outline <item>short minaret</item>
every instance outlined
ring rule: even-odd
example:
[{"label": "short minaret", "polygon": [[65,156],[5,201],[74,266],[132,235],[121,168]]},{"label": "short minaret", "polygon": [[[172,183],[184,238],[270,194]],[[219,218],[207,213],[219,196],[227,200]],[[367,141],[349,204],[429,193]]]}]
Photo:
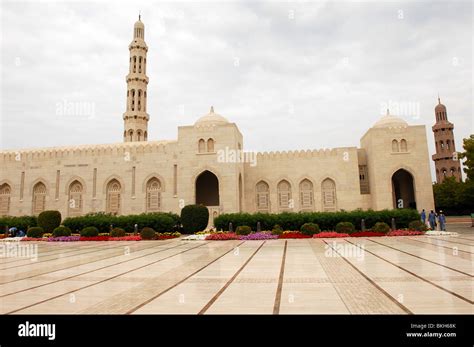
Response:
[{"label": "short minaret", "polygon": [[144,40],[145,29],[140,16],[138,20],[134,25],[134,35],[133,40],[129,46],[130,56],[130,63],[129,72],[126,77],[127,87],[127,96],[126,111],[123,115],[124,123],[124,142],[148,141],[148,124],[149,116],[147,113],[147,85],[149,80],[146,74],[146,60],[148,48]]},{"label": "short minaret", "polygon": [[437,183],[442,183],[445,178],[453,176],[459,183],[462,179],[460,160],[458,158],[455,146],[454,135],[453,131],[454,127],[453,123],[449,122],[447,116],[447,110],[445,105],[441,104],[439,96],[438,99],[438,104],[435,108],[436,123],[432,128],[434,134],[436,153],[431,157],[435,163],[436,175]]}]

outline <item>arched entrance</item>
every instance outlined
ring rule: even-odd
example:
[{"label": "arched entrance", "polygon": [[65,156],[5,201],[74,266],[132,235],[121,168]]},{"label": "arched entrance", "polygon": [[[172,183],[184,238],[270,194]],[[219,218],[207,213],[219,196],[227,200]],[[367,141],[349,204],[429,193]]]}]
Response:
[{"label": "arched entrance", "polygon": [[411,208],[416,209],[416,205],[414,185],[414,180],[412,175],[407,171],[403,169],[399,169],[393,174],[392,179],[392,192],[394,208]]},{"label": "arched entrance", "polygon": [[201,204],[207,207],[209,211],[209,218],[208,225],[206,229],[208,229],[214,226],[214,220],[219,214],[219,201],[220,203],[219,194],[219,182],[217,176],[210,171],[206,170],[201,173],[196,179],[195,186],[195,198],[196,204]]},{"label": "arched entrance", "polygon": [[219,184],[217,176],[209,171],[204,171],[197,177],[195,185],[196,200],[196,204],[201,204],[205,206],[219,206]]}]

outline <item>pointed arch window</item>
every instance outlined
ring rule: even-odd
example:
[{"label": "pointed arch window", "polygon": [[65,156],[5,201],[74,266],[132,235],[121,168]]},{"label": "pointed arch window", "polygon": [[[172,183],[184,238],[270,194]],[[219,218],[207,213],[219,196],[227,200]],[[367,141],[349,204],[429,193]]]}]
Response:
[{"label": "pointed arch window", "polygon": [[116,179],[112,179],[107,185],[106,193],[107,195],[107,201],[106,212],[114,214],[118,214],[120,213],[121,205],[121,194],[122,188],[120,183]]},{"label": "pointed arch window", "polygon": [[0,216],[4,216],[9,214],[10,209],[11,191],[11,187],[7,184],[6,183],[0,186]]},{"label": "pointed arch window", "polygon": [[256,202],[257,210],[260,212],[269,212],[270,208],[269,191],[269,186],[266,182],[262,181],[261,181],[257,183],[256,188]]},{"label": "pointed arch window", "polygon": [[69,209],[69,215],[75,216],[76,215],[80,215],[82,214],[83,204],[83,187],[81,183],[76,180],[70,184],[69,189],[68,205]]},{"label": "pointed arch window", "polygon": [[399,146],[398,141],[394,139],[392,142],[392,152],[399,152]]},{"label": "pointed arch window", "polygon": [[200,139],[198,143],[198,152],[200,153],[204,153],[206,149],[206,143],[204,139]]},{"label": "pointed arch window", "polygon": [[322,201],[323,211],[328,212],[332,212],[336,211],[337,206],[336,199],[336,187],[335,183],[332,179],[326,178],[322,183]]},{"label": "pointed arch window", "polygon": [[285,180],[281,180],[283,181],[280,181],[277,187],[278,193],[278,198],[279,208],[285,210],[290,209],[293,207],[291,203],[292,196],[291,195],[291,186],[289,182]]},{"label": "pointed arch window", "polygon": [[214,140],[211,138],[210,137],[207,141],[207,152],[214,152]]},{"label": "pointed arch window", "polygon": [[407,141],[404,139],[402,139],[400,143],[401,152],[407,152]]},{"label": "pointed arch window", "polygon": [[300,208],[303,210],[312,210],[314,205],[313,185],[312,182],[307,179],[305,179],[300,182]]},{"label": "pointed arch window", "polygon": [[154,177],[147,182],[146,191],[147,189],[146,196],[146,204],[148,212],[156,212],[161,210],[161,197],[162,187],[161,183],[159,179]]},{"label": "pointed arch window", "polygon": [[36,215],[44,211],[46,207],[46,194],[47,192],[45,184],[41,182],[38,182],[33,188],[33,192],[32,211],[34,215]]}]

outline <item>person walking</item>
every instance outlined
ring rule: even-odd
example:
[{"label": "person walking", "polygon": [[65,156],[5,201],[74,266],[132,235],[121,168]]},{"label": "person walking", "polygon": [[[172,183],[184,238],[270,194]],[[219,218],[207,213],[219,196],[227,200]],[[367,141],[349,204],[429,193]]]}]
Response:
[{"label": "person walking", "polygon": [[430,225],[430,229],[433,230],[435,230],[436,222],[436,215],[432,209],[429,214],[428,219]]},{"label": "person walking", "polygon": [[424,223],[422,224],[426,224],[426,212],[424,208],[421,213],[421,221]]},{"label": "person walking", "polygon": [[440,230],[442,231],[446,231],[446,218],[442,210],[440,210],[439,214],[438,219],[440,226]]}]

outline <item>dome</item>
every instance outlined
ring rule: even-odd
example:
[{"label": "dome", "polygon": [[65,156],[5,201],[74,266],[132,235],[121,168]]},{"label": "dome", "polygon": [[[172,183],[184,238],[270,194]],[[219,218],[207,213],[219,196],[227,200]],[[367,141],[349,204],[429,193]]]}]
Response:
[{"label": "dome", "polygon": [[407,127],[408,123],[404,120],[398,116],[390,115],[387,111],[387,115],[386,115],[381,118],[374,124],[373,128],[384,128],[403,127]]},{"label": "dome", "polygon": [[195,126],[212,125],[222,124],[226,124],[230,122],[227,119],[220,115],[214,112],[214,109],[212,105],[210,110],[211,111],[207,114],[201,117],[196,121]]},{"label": "dome", "polygon": [[138,21],[135,22],[134,27],[135,28],[140,28],[144,29],[144,25],[142,21],[141,23],[141,17],[140,15]]},{"label": "dome", "polygon": [[438,96],[438,104],[435,108],[435,111],[436,113],[441,112],[446,112],[446,106],[440,102],[440,98]]}]

